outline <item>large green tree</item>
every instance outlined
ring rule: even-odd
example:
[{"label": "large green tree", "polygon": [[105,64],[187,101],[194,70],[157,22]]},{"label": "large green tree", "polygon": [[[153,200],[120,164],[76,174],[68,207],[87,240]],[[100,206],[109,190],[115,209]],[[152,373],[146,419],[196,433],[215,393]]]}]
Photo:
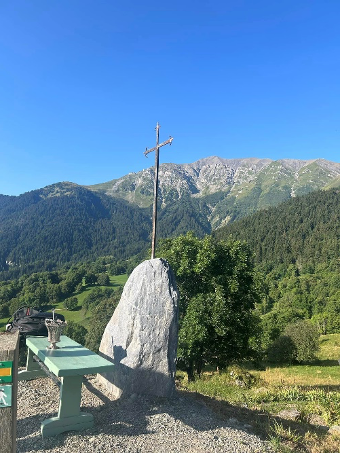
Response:
[{"label": "large green tree", "polygon": [[223,241],[216,241],[210,235],[202,239],[196,238],[192,232],[177,238],[162,240],[157,254],[168,260],[175,274],[180,293],[180,320],[178,356],[179,366],[185,368],[190,379],[194,379],[194,372],[200,374],[205,364],[211,364],[221,368],[227,366],[231,361],[247,357],[249,353],[249,340],[255,329],[255,318],[252,313],[255,304],[258,300],[258,292],[250,252],[245,243],[231,240]]}]

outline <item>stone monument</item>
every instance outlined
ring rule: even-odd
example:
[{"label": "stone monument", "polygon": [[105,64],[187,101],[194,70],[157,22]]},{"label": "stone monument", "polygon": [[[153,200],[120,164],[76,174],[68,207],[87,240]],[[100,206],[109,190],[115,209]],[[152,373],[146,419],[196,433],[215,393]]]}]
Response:
[{"label": "stone monument", "polygon": [[125,285],[120,301],[104,332],[100,346],[100,354],[113,362],[116,366],[113,371],[98,376],[99,382],[117,399],[123,395],[139,394],[152,395],[162,397],[171,397],[175,391],[176,356],[178,333],[178,293],[174,276],[167,260],[157,258],[145,261],[135,268]]}]

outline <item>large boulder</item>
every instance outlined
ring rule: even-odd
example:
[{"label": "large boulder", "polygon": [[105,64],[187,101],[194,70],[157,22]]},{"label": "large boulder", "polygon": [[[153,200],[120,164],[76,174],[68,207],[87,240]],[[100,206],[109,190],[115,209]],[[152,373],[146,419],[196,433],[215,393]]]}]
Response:
[{"label": "large boulder", "polygon": [[113,371],[98,376],[99,380],[116,399],[126,394],[144,394],[165,397],[171,397],[175,390],[176,355],[178,334],[178,293],[173,273],[167,261],[163,259],[153,259],[145,261],[135,268],[125,285],[120,301],[104,332],[100,346],[100,351],[103,356],[114,362],[115,367]]}]

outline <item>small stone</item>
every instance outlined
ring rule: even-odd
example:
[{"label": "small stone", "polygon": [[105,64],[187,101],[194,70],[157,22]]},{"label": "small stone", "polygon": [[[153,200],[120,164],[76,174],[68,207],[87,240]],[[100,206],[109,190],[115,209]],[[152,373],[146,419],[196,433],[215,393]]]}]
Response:
[{"label": "small stone", "polygon": [[300,418],[301,414],[298,410],[294,408],[289,408],[291,409],[285,409],[278,413],[278,416],[284,419],[296,421]]},{"label": "small stone", "polygon": [[328,433],[334,435],[340,435],[340,426],[334,425],[329,428]]}]

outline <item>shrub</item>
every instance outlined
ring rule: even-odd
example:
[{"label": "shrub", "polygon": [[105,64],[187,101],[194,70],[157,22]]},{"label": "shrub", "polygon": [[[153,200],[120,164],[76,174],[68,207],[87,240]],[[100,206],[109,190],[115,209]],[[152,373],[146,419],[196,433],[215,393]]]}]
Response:
[{"label": "shrub", "polygon": [[78,304],[78,299],[75,297],[70,297],[65,300],[63,304],[65,308],[66,309],[70,311],[75,310],[77,308]]},{"label": "shrub", "polygon": [[290,337],[295,346],[295,351],[294,360],[300,363],[311,361],[316,358],[316,354],[319,349],[319,336],[318,329],[308,320],[299,320],[299,321],[289,324],[284,331],[284,335]]},{"label": "shrub", "polygon": [[82,345],[85,345],[85,341],[87,332],[86,328],[79,324],[75,322],[71,321],[69,321],[66,326],[64,330],[64,334]]},{"label": "shrub", "polygon": [[277,338],[269,348],[267,352],[267,357],[270,363],[286,364],[291,364],[295,357],[295,344],[289,336],[282,335]]},{"label": "shrub", "polygon": [[314,359],[319,348],[319,335],[317,327],[307,320],[299,320],[288,325],[281,336],[276,339],[269,348],[267,352],[267,357],[270,362],[282,364],[290,364],[297,361],[299,363],[312,361]]}]

